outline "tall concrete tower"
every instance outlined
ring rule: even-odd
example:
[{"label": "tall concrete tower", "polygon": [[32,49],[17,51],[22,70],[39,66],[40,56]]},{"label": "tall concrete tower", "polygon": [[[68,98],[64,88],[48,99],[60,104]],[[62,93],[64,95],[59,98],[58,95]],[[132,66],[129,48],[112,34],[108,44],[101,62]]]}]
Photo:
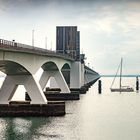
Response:
[{"label": "tall concrete tower", "polygon": [[56,48],[57,52],[70,55],[72,57],[76,59],[77,60],[79,60],[80,56],[80,33],[81,32],[77,31],[77,26],[57,26],[56,31]]}]

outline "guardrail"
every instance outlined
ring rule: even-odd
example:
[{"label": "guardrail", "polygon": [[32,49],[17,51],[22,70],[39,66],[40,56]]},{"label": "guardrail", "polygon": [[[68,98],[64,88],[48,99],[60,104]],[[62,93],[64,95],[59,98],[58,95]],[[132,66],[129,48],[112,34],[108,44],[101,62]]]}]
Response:
[{"label": "guardrail", "polygon": [[15,47],[26,48],[33,49],[35,47],[32,46],[19,43],[18,43],[14,41],[10,41],[2,39],[0,39],[0,44],[7,45]]},{"label": "guardrail", "polygon": [[36,47],[30,45],[26,45],[21,43],[18,43],[14,41],[10,41],[2,39],[0,39],[0,45],[3,44],[1,45],[6,45],[12,47],[16,48],[14,47],[25,49],[23,48],[28,49],[41,52],[44,53],[54,54],[52,55],[63,57],[69,59],[74,59],[72,60],[76,59],[71,57],[71,56],[64,54],[60,53],[60,51],[55,51],[47,50],[42,48]]},{"label": "guardrail", "polygon": [[5,40],[1,39],[0,40],[0,44],[8,45],[15,46],[15,42]]}]

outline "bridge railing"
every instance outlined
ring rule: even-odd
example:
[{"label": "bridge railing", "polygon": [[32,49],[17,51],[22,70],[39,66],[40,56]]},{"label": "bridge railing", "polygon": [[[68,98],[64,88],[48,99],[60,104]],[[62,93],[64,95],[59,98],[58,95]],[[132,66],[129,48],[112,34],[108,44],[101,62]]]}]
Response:
[{"label": "bridge railing", "polygon": [[13,40],[14,41],[3,40],[5,39],[0,39],[0,47],[1,45],[4,46],[4,45],[7,46],[14,47],[15,49],[15,47],[19,49],[22,48],[28,49],[36,51],[39,51],[43,53],[47,53],[62,57],[68,58],[71,59],[75,59],[70,56],[66,54],[63,54],[58,51],[54,51],[48,50],[42,48],[36,47],[30,45],[26,45],[21,43],[18,43]]},{"label": "bridge railing", "polygon": [[1,39],[0,40],[0,44],[8,45],[13,46],[15,45],[15,42],[5,40]]},{"label": "bridge railing", "polygon": [[0,44],[7,45],[15,47],[28,48],[33,48],[33,46],[27,45],[20,43],[18,43],[14,41],[10,41],[2,39],[0,39]]}]

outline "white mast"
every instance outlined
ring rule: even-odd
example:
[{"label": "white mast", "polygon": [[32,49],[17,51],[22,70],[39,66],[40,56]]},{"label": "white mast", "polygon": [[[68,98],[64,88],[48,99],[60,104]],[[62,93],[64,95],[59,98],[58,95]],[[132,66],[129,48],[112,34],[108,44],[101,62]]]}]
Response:
[{"label": "white mast", "polygon": [[121,81],[122,83],[122,65],[123,59],[121,57],[121,61],[120,72],[120,90],[122,86]]}]

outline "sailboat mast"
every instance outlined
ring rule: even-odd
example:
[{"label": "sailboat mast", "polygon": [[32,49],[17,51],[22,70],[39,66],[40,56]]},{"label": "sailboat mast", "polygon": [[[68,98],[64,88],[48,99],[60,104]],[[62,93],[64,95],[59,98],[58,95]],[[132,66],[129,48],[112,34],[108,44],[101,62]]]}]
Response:
[{"label": "sailboat mast", "polygon": [[122,83],[122,63],[123,59],[121,58],[120,71],[120,90],[122,86],[121,81]]}]

